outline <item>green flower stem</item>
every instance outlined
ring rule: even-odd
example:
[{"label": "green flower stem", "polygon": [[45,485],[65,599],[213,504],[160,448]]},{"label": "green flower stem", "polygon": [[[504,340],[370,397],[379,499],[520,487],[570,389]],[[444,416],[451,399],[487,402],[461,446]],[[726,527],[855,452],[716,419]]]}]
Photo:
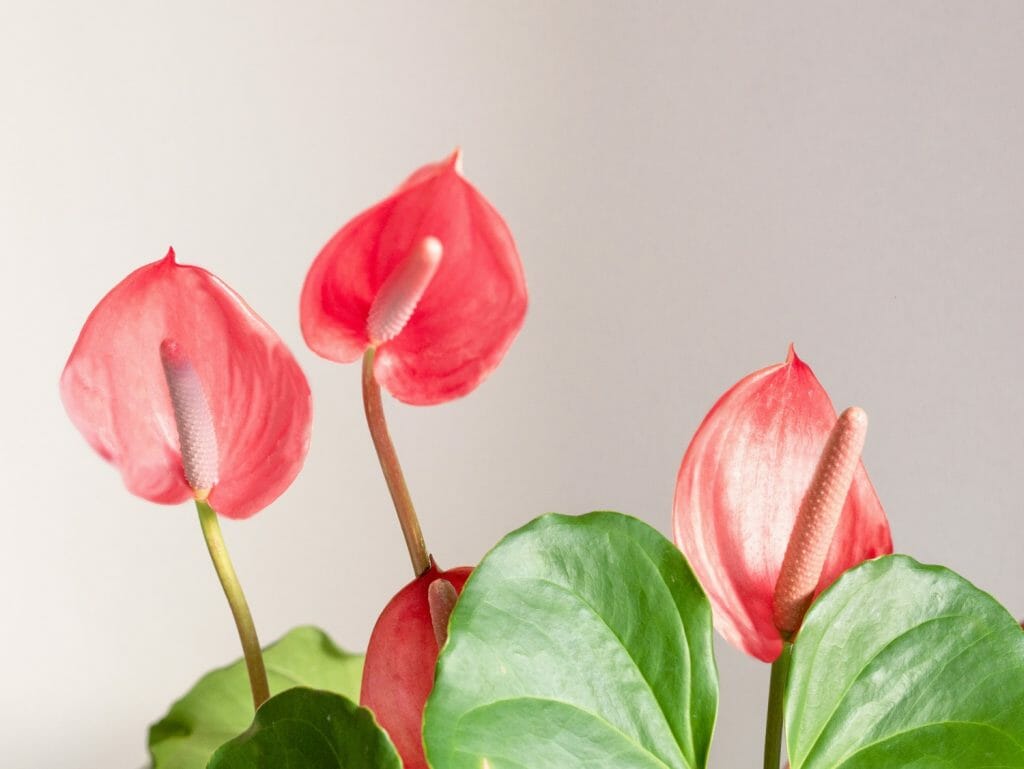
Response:
[{"label": "green flower stem", "polygon": [[764,760],[763,769],[780,769],[781,763],[782,738],[784,715],[784,694],[788,679],[792,653],[792,643],[785,641],[782,652],[772,665],[771,672],[765,736]]},{"label": "green flower stem", "polygon": [[248,605],[225,545],[216,512],[205,501],[195,500],[203,533],[212,561],[232,612],[242,646],[253,698],[254,708],[258,709],[270,696],[268,682],[260,645]]},{"label": "green flower stem", "polygon": [[416,512],[384,417],[380,387],[373,375],[374,348],[370,347],[364,355],[362,374],[362,392],[367,423],[389,491],[391,495],[416,576],[422,576],[430,567],[430,560]]}]

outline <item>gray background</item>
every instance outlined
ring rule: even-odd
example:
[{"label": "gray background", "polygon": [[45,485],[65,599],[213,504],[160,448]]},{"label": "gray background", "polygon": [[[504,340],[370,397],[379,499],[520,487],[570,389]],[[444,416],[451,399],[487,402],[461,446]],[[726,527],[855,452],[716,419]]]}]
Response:
[{"label": "gray background", "polygon": [[[204,264],[235,288],[285,337],[308,374],[316,399],[313,444],[304,472],[279,502],[250,521],[224,527],[265,641],[300,623],[319,622],[349,648],[363,648],[377,609],[411,573],[362,420],[357,369],[320,361],[300,341],[296,306],[303,275],[321,245],[347,219],[381,197],[419,165],[464,147],[466,175],[502,210],[518,240],[532,296],[527,324],[501,367],[469,398],[431,409],[388,404],[392,427],[433,552],[447,565],[476,561],[503,533],[547,510],[623,509],[667,531],[675,477],[687,441],[716,397],[742,375],[783,358],[791,339],[841,407],[859,403],[872,417],[865,462],[888,513],[898,550],[953,567],[1024,615],[1020,474],[1024,462],[1021,243],[1024,237],[1024,3],[998,3],[295,3],[15,3],[0,4],[0,318],[3,330],[2,480],[0,753],[9,767],[139,767],[147,728],[204,671],[237,655],[236,638],[190,506],[159,507],[132,497],[72,429],[57,398],[57,378],[88,311],[125,274],[175,246],[182,262]],[[758,766],[768,668],[719,643],[722,701],[711,763],[719,767]]]}]

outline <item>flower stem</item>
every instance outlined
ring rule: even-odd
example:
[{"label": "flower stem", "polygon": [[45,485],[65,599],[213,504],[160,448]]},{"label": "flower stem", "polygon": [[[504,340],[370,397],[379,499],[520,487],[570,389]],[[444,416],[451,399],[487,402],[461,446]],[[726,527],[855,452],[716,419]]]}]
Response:
[{"label": "flower stem", "polygon": [[260,645],[249,608],[226,548],[216,513],[205,501],[195,500],[203,533],[212,561],[232,612],[242,646],[253,698],[254,708],[258,709],[269,697],[269,687]]},{"label": "flower stem", "polygon": [[781,764],[782,738],[784,714],[784,694],[788,678],[792,653],[792,643],[785,641],[783,647],[782,652],[772,665],[771,672],[765,736],[764,761],[763,765],[764,769],[779,769]]},{"label": "flower stem", "polygon": [[364,354],[362,374],[362,392],[367,423],[389,491],[391,495],[414,570],[417,578],[430,569],[430,561],[423,535],[384,416],[380,387],[373,375],[375,348],[371,347]]}]

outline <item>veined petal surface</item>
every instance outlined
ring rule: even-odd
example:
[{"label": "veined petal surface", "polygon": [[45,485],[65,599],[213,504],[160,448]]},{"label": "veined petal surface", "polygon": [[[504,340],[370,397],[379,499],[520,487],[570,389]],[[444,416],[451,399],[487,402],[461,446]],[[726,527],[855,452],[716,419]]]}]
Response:
[{"label": "veined petal surface", "polygon": [[[673,518],[675,540],[686,556],[712,602],[717,630],[732,644],[754,657],[771,662],[781,653],[782,641],[773,621],[772,598],[795,518],[837,414],[830,399],[810,368],[791,350],[786,361],[746,376],[722,396],[702,422],[683,459],[677,481]],[[840,573],[862,561],[893,552],[886,516],[861,462],[857,470],[816,592],[831,584]]]},{"label": "veined petal surface", "polygon": [[160,352],[161,342],[172,339],[197,372],[212,413],[218,448],[219,481],[209,495],[209,503],[223,516],[245,519],[269,504],[286,489],[301,468],[308,448],[311,422],[311,397],[307,381],[292,355],[270,327],[231,289],[204,269],[176,263],[172,250],[164,259],[136,270],[107,294],[89,316],[62,374],[60,386],[64,406],[77,428],[100,455],[117,466],[130,492],[158,503],[177,503],[189,499],[194,493],[185,480],[176,424]]},{"label": "veined petal surface", "polygon": [[447,160],[418,169],[393,195],[353,219],[328,242],[309,269],[301,297],[301,325],[306,342],[318,355],[340,362],[355,362],[370,345],[366,322],[375,297],[392,271],[426,237],[438,238],[444,250],[440,265],[407,324],[396,337],[378,346],[373,369],[378,382],[401,401],[418,405],[444,402],[469,393],[499,364],[523,322],[528,301],[521,263],[511,235],[502,217],[459,172],[458,152]]}]

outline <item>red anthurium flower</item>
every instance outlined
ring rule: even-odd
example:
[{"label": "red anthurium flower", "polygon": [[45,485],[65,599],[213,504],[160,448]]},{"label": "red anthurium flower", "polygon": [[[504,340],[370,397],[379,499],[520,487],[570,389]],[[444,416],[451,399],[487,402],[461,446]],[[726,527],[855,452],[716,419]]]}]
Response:
[{"label": "red anthurium flower", "polygon": [[[130,492],[157,503],[178,503],[194,497],[207,500],[218,513],[231,518],[247,518],[269,504],[287,488],[302,466],[308,446],[311,420],[311,398],[308,384],[296,361],[270,327],[234,292],[206,270],[176,263],[172,249],[164,259],[135,270],[103,299],[88,318],[64,370],[60,384],[63,403],[72,420],[95,450],[118,467]],[[179,441],[179,424],[188,434],[188,441]]]},{"label": "red anthurium flower", "polygon": [[404,769],[428,769],[422,742],[423,711],[433,685],[437,656],[447,637],[447,624],[456,600],[472,570],[469,566],[441,571],[432,562],[429,570],[408,584],[391,599],[376,622],[367,649],[361,687],[360,704],[372,710],[378,722],[388,733],[402,759]]},{"label": "red anthurium flower", "polygon": [[370,347],[376,347],[374,377],[399,400],[420,406],[459,398],[472,390],[497,366],[523,322],[527,300],[522,268],[511,234],[501,216],[461,174],[459,151],[449,158],[416,171],[393,195],[353,219],[332,238],[315,260],[307,276],[301,298],[301,325],[306,342],[318,355],[340,362],[355,362]]},{"label": "red anthurium flower", "polygon": [[[773,596],[796,516],[837,417],[832,403],[810,368],[797,357],[791,346],[787,361],[751,374],[726,391],[702,422],[684,457],[677,481],[673,518],[675,541],[688,559],[712,603],[717,628],[727,640],[750,655],[771,663],[782,650],[782,639],[773,619]],[[862,464],[858,464],[817,588],[819,593],[843,571],[864,560],[893,552],[887,519]]]}]

